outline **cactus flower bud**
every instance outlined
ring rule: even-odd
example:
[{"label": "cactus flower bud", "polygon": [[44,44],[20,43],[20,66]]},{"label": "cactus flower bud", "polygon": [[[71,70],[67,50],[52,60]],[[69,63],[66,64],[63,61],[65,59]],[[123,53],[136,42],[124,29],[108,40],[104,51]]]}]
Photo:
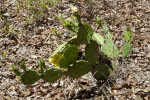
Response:
[{"label": "cactus flower bud", "polygon": [[71,9],[71,10],[73,14],[78,12],[78,8],[76,6],[72,6]]}]

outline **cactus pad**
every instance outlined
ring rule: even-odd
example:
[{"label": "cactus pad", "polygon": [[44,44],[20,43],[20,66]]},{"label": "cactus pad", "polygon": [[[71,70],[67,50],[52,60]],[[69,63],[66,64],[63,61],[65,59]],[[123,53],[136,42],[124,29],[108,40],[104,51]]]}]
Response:
[{"label": "cactus pad", "polygon": [[92,67],[87,61],[83,60],[77,60],[79,61],[75,61],[77,62],[75,63],[70,67],[69,72],[69,76],[72,78],[76,78],[82,76],[87,73],[91,71],[92,69]]},{"label": "cactus pad", "polygon": [[66,42],[64,43],[57,48],[52,54],[50,57],[51,58],[52,58],[59,53],[60,53],[64,50],[67,45],[68,42]]},{"label": "cactus pad", "polygon": [[132,36],[131,34],[131,30],[128,26],[125,33],[125,38],[126,42],[129,42],[130,41]]},{"label": "cactus pad", "polygon": [[13,71],[14,71],[17,76],[20,76],[21,74],[21,73],[17,67],[13,65],[11,66]]},{"label": "cactus pad", "polygon": [[61,69],[55,68],[51,68],[47,70],[43,73],[43,77],[42,77],[44,81],[49,82],[51,83],[56,81],[62,77],[65,71]]},{"label": "cactus pad", "polygon": [[40,74],[34,70],[26,70],[21,76],[21,78],[22,82],[26,85],[34,84],[36,82],[40,79]]},{"label": "cactus pad", "polygon": [[105,25],[102,26],[102,27],[105,33],[107,34],[109,31],[107,26]]},{"label": "cactus pad", "polygon": [[118,58],[119,54],[119,51],[117,47],[113,42],[112,40],[106,40],[105,45],[103,45],[101,49],[103,50],[101,51],[105,54],[103,55],[107,55],[107,57],[112,58],[110,59],[117,58]]},{"label": "cactus pad", "polygon": [[69,63],[73,63],[77,60],[78,54],[78,48],[75,46],[68,46],[64,52],[64,56],[68,61]]},{"label": "cactus pad", "polygon": [[130,43],[129,42],[125,44],[122,48],[122,58],[124,58],[128,56],[130,54],[131,48],[132,47]]},{"label": "cactus pad", "polygon": [[64,57],[62,57],[59,61],[59,67],[64,68],[69,68],[69,64],[68,60]]},{"label": "cactus pad", "polygon": [[85,57],[89,62],[91,65],[95,65],[98,59],[99,49],[99,45],[96,43],[98,42],[92,41],[90,43],[86,45],[85,52]]},{"label": "cactus pad", "polygon": [[76,45],[76,47],[79,43],[77,39],[77,36],[75,36],[71,38],[68,42],[68,44],[72,45]]},{"label": "cactus pad", "polygon": [[107,36],[109,40],[112,40],[113,38],[112,34],[109,32],[105,35]]},{"label": "cactus pad", "polygon": [[94,33],[92,37],[92,40],[96,41],[99,45],[103,45],[104,43],[104,37],[96,33]]},{"label": "cactus pad", "polygon": [[87,44],[88,42],[88,38],[87,37],[88,33],[84,25],[83,24],[79,24],[79,28],[77,34],[77,38],[79,43],[82,44]]},{"label": "cactus pad", "polygon": [[96,71],[94,74],[94,78],[98,80],[106,80],[109,75],[110,75],[110,71],[107,65],[103,64],[98,64],[95,69]]},{"label": "cactus pad", "polygon": [[23,61],[20,61],[20,65],[23,70],[26,71],[26,67]]},{"label": "cactus pad", "polygon": [[93,33],[93,31],[91,25],[85,22],[84,24],[84,28],[85,26],[87,33],[88,31],[87,37],[88,41],[91,40]]}]

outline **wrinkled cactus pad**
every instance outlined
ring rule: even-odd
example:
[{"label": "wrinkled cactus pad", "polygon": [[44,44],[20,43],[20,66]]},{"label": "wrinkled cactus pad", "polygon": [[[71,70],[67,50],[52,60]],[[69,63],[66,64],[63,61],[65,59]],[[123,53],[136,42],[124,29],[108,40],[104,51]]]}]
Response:
[{"label": "wrinkled cactus pad", "polygon": [[110,74],[111,69],[110,71],[108,67],[106,64],[98,64],[95,68],[94,78],[98,80],[106,80],[107,78]]},{"label": "wrinkled cactus pad", "polygon": [[22,82],[26,85],[34,84],[36,82],[40,79],[40,75],[37,71],[33,70],[26,70],[21,76],[21,78]]},{"label": "wrinkled cactus pad", "polygon": [[77,60],[79,61],[75,61],[77,62],[75,63],[70,67],[69,72],[69,76],[72,78],[76,78],[82,76],[87,73],[91,71],[92,69],[92,67],[87,61],[83,60]]},{"label": "wrinkled cactus pad", "polygon": [[64,68],[69,68],[69,64],[70,65],[68,61],[65,57],[62,57],[59,61],[59,67]]},{"label": "wrinkled cactus pad", "polygon": [[109,40],[112,40],[113,38],[112,34],[109,32],[105,35],[107,36]]},{"label": "wrinkled cactus pad", "polygon": [[92,40],[96,41],[99,45],[103,45],[104,43],[104,37],[96,33],[94,33],[92,37]]},{"label": "wrinkled cactus pad", "polygon": [[91,40],[89,44],[86,45],[85,52],[85,56],[86,60],[88,60],[91,65],[95,65],[98,59],[99,55],[98,56],[99,52],[99,46],[97,42],[92,40]]},{"label": "wrinkled cactus pad", "polygon": [[77,60],[78,54],[78,48],[75,46],[68,46],[64,52],[64,56],[68,61],[69,63],[73,63]]},{"label": "wrinkled cactus pad", "polygon": [[65,72],[66,71],[58,68],[51,68],[47,70],[43,73],[42,79],[44,80],[44,81],[52,83],[56,81],[62,77],[64,74]]},{"label": "wrinkled cactus pad", "polygon": [[112,40],[106,40],[105,43],[106,44],[102,46],[101,49],[105,56],[106,54],[107,56],[107,57],[112,59],[117,58],[118,58],[119,54],[119,51],[117,47],[113,42]]}]

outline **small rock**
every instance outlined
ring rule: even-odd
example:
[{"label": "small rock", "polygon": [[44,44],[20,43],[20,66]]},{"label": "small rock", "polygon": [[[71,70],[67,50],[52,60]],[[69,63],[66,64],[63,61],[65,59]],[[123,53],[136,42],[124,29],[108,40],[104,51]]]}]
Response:
[{"label": "small rock", "polygon": [[7,17],[10,17],[10,15],[11,14],[7,13],[2,14]]},{"label": "small rock", "polygon": [[58,86],[58,83],[55,83],[51,86],[55,87]]},{"label": "small rock", "polygon": [[64,33],[64,36],[67,37],[69,36],[69,33]]}]

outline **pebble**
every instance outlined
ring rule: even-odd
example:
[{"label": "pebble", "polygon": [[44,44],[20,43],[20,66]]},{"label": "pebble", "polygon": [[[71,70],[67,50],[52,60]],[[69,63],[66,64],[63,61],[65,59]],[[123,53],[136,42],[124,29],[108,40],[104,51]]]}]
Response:
[{"label": "pebble", "polygon": [[11,14],[7,13],[2,14],[7,17],[10,17],[10,15]]}]

